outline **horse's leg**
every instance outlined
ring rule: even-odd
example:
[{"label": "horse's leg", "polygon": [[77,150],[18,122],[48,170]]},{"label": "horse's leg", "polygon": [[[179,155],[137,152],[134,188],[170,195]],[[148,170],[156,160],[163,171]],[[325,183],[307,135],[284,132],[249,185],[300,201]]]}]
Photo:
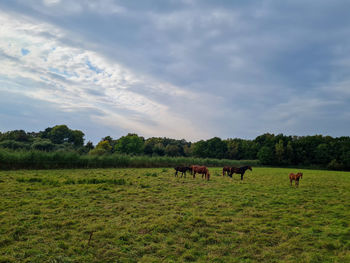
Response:
[{"label": "horse's leg", "polygon": [[195,178],[196,173],[197,172],[193,171],[193,178]]},{"label": "horse's leg", "polygon": [[178,174],[178,171],[176,169],[175,176],[176,178]]},{"label": "horse's leg", "polygon": [[184,178],[186,178],[186,171],[184,171]]},{"label": "horse's leg", "polygon": [[294,180],[290,179],[290,185],[292,188],[292,181]]}]

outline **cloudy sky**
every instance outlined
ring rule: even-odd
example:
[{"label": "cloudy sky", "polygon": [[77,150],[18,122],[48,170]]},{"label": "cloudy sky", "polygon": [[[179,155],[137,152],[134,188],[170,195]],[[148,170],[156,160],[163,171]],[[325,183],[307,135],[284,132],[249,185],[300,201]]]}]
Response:
[{"label": "cloudy sky", "polygon": [[38,131],[57,124],[67,124],[70,128],[83,130],[87,139],[95,142],[107,135],[117,138],[131,132],[147,137],[160,136],[196,141],[217,136],[222,138],[235,137],[252,139],[266,132],[290,135],[314,135],[349,136],[350,124],[350,1],[334,1],[268,0],[264,1],[154,0],[144,1],[112,0],[0,0],[0,131],[23,129],[27,131]]}]

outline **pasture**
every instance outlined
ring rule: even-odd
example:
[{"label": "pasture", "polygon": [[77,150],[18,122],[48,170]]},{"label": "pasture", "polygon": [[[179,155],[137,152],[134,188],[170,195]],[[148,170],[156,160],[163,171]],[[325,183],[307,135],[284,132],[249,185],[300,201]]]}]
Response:
[{"label": "pasture", "polygon": [[0,262],[167,262],[350,262],[350,172],[300,170],[304,174],[298,189],[290,186],[288,175],[297,169],[261,168],[253,167],[253,171],[247,171],[242,182],[236,173],[232,178],[222,176],[222,168],[210,168],[210,181],[206,181],[199,176],[194,180],[188,172],[187,178],[174,177],[174,168],[140,169],[41,170],[0,171]]}]

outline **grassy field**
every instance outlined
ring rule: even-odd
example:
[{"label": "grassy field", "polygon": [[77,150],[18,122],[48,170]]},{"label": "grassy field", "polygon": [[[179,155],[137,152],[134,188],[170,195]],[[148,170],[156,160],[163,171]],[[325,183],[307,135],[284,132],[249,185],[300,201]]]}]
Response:
[{"label": "grassy field", "polygon": [[219,168],[211,168],[211,179],[208,183],[199,177],[175,178],[173,168],[159,169],[122,169],[14,171],[0,171],[0,262],[189,262],[193,261],[202,262],[350,262],[350,172],[303,170],[304,176],[298,189],[289,186],[288,173],[297,170],[270,168],[254,168],[246,173],[243,183],[236,174],[233,179],[222,176]]}]

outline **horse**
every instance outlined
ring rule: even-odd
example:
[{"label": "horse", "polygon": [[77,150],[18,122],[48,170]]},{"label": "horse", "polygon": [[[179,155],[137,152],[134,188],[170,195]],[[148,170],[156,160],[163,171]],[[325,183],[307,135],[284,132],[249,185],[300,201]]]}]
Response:
[{"label": "horse", "polygon": [[235,167],[231,167],[231,170],[229,175],[231,178],[234,173],[242,175],[241,176],[241,180],[243,180],[244,173],[245,173],[247,169],[248,171],[248,169],[252,171],[252,167],[250,166],[245,166],[237,168]]},{"label": "horse", "polygon": [[289,175],[290,183],[291,187],[292,185],[293,180],[295,180],[295,186],[298,187],[299,185],[299,179],[302,179],[303,173],[299,172],[297,174],[291,173]]},{"label": "horse", "polygon": [[223,176],[225,176],[226,172],[228,176],[231,172],[231,167],[227,166],[224,166],[223,169]]},{"label": "horse", "polygon": [[[196,167],[201,167],[198,165],[191,165],[190,167],[191,171],[190,169],[191,175],[193,175],[194,169]],[[195,178],[195,176],[192,177]]]},{"label": "horse", "polygon": [[179,166],[174,168],[176,172],[175,173],[175,177],[177,177],[179,171],[180,172],[182,173],[181,178],[182,176],[186,177],[186,171],[192,171],[192,169],[190,167],[186,166]]},{"label": "horse", "polygon": [[196,174],[197,173],[202,174],[202,179],[205,175],[205,179],[209,181],[210,175],[209,170],[204,166],[200,166],[194,165],[193,167],[192,165],[193,177],[194,179]]}]

